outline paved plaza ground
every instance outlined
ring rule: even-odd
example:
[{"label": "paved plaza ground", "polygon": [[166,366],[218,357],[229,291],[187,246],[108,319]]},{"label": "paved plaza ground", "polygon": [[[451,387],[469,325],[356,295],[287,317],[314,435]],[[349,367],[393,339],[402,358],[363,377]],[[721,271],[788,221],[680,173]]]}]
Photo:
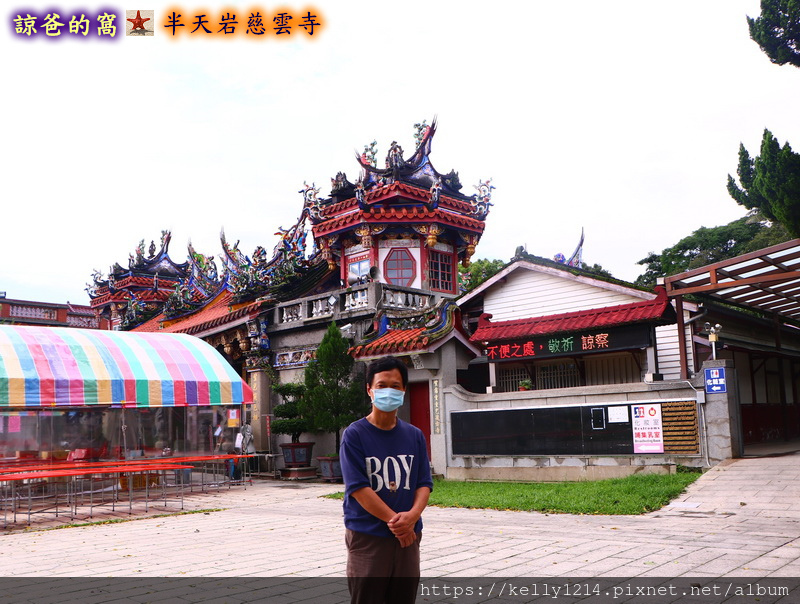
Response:
[{"label": "paved plaza ground", "polygon": [[[585,516],[429,507],[424,516],[422,575],[429,577],[800,577],[800,454],[728,461],[708,471],[681,496],[662,510],[641,516]],[[340,501],[322,497],[342,486],[261,480],[251,485],[186,498],[186,509],[220,509],[203,513],[142,518],[126,522],[49,530],[15,530],[0,537],[1,575],[15,577],[343,577],[345,566],[344,533]]]}]

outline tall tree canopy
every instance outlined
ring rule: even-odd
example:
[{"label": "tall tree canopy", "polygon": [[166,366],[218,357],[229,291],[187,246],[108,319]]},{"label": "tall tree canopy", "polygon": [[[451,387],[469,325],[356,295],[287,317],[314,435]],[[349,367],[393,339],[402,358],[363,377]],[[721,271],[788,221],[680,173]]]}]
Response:
[{"label": "tall tree canopy", "polygon": [[469,267],[465,268],[460,264],[458,268],[459,274],[459,284],[463,292],[468,292],[475,288],[501,270],[507,264],[503,261],[498,259],[491,260],[487,259],[480,259],[470,263]]},{"label": "tall tree canopy", "polygon": [[791,238],[784,227],[779,224],[770,225],[746,216],[725,225],[710,228],[702,227],[683,239],[673,246],[665,249],[659,255],[653,252],[637,263],[646,267],[645,272],[636,279],[635,284],[644,287],[652,287],[658,278],[672,275],[782,242]]},{"label": "tall tree canopy", "polygon": [[596,263],[592,265],[590,265],[582,261],[580,268],[584,271],[590,273],[603,277],[609,278],[613,278],[613,275],[607,270],[602,267],[602,265]]},{"label": "tall tree canopy", "polygon": [[740,187],[729,174],[727,187],[730,194],[738,203],[751,210],[755,210],[766,219],[781,223],[792,236],[800,236],[800,154],[794,153],[788,142],[781,147],[778,141],[769,130],[765,129],[763,136],[760,155],[753,160],[744,146],[740,143],[738,173]]},{"label": "tall tree canopy", "polygon": [[800,0],[761,0],[761,15],[755,19],[747,17],[751,37],[769,57],[772,62],[781,65],[788,63],[800,68]]}]

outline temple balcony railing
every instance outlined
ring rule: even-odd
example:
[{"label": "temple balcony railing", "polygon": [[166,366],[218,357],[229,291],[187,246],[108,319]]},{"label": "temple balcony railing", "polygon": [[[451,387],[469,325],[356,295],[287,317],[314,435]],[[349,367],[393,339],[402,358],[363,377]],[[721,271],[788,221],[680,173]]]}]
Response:
[{"label": "temple balcony railing", "polygon": [[397,286],[384,286],[383,291],[383,307],[399,310],[412,310],[423,311],[433,307],[437,301],[435,295],[408,288],[404,288]]},{"label": "temple balcony railing", "polygon": [[70,327],[96,329],[100,329],[101,325],[99,318],[94,316],[68,314],[67,319],[67,325]]},{"label": "temple balcony railing", "polygon": [[9,312],[9,317],[24,319],[35,319],[49,321],[58,321],[58,308],[53,308],[40,306],[26,305],[15,305],[10,307]]},{"label": "temple balcony railing", "polygon": [[331,317],[334,315],[335,303],[336,297],[327,296],[329,297],[315,299],[308,302],[309,313],[309,317],[313,319]]},{"label": "temple balcony railing", "polygon": [[344,297],[343,310],[347,312],[350,311],[356,311],[360,309],[368,309],[372,307],[370,303],[370,290],[368,285],[363,285],[345,292]]},{"label": "temple balcony railing", "polygon": [[25,325],[36,325],[60,327],[69,327],[93,329],[108,329],[103,319],[96,315],[90,307],[79,305],[61,304],[15,300],[0,297],[0,323],[7,323]]},{"label": "temple balcony railing", "polygon": [[279,323],[283,324],[290,323],[294,323],[303,320],[304,316],[302,303],[294,303],[279,308],[279,317],[280,315]]},{"label": "temple balcony railing", "polygon": [[371,282],[312,296],[302,298],[279,304],[271,310],[268,319],[271,331],[279,331],[297,328],[316,323],[328,323],[334,321],[361,320],[372,317],[381,309],[399,312],[423,312],[434,307],[442,297],[455,297],[428,291],[376,282]]}]

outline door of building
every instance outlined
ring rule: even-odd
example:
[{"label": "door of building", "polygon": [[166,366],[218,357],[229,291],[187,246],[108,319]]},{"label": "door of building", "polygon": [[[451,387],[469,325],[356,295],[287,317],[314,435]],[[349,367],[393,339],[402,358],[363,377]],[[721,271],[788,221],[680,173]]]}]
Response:
[{"label": "door of building", "polygon": [[420,429],[425,436],[429,459],[431,455],[430,434],[430,405],[429,382],[423,382],[409,383],[410,407],[410,423]]}]

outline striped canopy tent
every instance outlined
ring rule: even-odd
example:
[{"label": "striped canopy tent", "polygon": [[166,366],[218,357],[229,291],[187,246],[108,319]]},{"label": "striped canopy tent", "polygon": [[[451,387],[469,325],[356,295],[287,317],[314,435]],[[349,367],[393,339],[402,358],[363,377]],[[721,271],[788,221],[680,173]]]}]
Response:
[{"label": "striped canopy tent", "polygon": [[140,333],[61,328],[0,325],[0,408],[25,408],[90,406],[147,407],[229,405],[253,402],[253,392],[218,351],[198,337],[182,334]]}]

